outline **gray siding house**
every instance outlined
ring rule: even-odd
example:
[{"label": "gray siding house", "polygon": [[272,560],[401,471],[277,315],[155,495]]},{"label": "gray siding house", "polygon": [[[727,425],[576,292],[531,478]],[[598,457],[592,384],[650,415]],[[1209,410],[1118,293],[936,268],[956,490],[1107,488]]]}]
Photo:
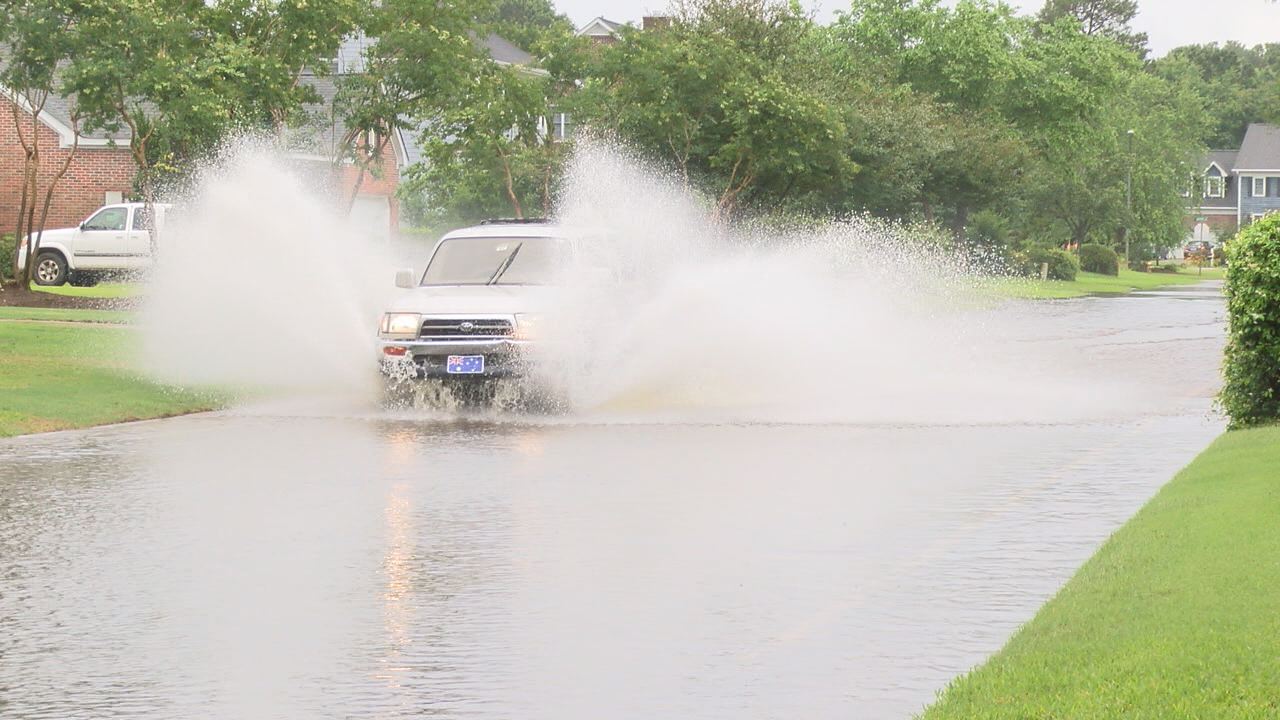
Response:
[{"label": "gray siding house", "polygon": [[1243,226],[1272,212],[1280,211],[1280,127],[1266,124],[1250,124],[1234,164],[1234,170],[1237,180],[1238,211],[1237,222]]},{"label": "gray siding house", "polygon": [[1236,230],[1271,212],[1280,211],[1280,127],[1255,122],[1249,126],[1240,149],[1211,150],[1200,169],[1199,206],[1193,208],[1186,224],[1192,239],[1216,241],[1219,234]]}]

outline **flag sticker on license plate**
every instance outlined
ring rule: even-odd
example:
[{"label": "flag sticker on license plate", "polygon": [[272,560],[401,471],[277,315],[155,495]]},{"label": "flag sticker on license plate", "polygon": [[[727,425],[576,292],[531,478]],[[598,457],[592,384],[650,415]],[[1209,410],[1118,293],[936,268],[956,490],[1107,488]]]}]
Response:
[{"label": "flag sticker on license plate", "polygon": [[484,355],[450,355],[447,359],[446,370],[447,374],[482,374],[484,371]]}]

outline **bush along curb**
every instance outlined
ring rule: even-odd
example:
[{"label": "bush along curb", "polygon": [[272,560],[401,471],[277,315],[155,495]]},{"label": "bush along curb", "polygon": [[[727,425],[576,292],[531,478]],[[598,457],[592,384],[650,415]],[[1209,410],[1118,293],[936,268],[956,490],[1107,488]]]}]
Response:
[{"label": "bush along curb", "polygon": [[1219,403],[1229,417],[1231,429],[1280,422],[1280,213],[1274,213],[1244,228],[1232,242],[1226,280],[1229,335],[1224,364],[1224,384]]}]

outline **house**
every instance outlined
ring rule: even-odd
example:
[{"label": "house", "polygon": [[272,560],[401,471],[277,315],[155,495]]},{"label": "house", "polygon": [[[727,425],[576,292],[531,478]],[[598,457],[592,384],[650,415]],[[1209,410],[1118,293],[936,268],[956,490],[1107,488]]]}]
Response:
[{"label": "house", "polygon": [[1280,126],[1261,124],[1250,124],[1234,164],[1233,173],[1237,176],[1238,224],[1243,226],[1272,212],[1280,211]]},{"label": "house", "polygon": [[136,171],[130,151],[128,131],[98,131],[77,133],[73,128],[71,109],[65,98],[50,95],[36,121],[30,104],[19,94],[0,86],[0,234],[16,230],[25,161],[25,154],[13,118],[18,116],[23,136],[29,139],[37,136],[40,148],[39,201],[43,202],[48,180],[55,175],[75,147],[75,153],[64,177],[59,181],[49,207],[46,228],[76,226],[103,204],[116,203],[131,195]]},{"label": "house", "polygon": [[[333,75],[319,76],[305,69],[298,81],[314,89],[320,101],[304,107],[305,120],[294,125],[286,134],[287,159],[302,170],[298,174],[318,194],[341,206],[349,205],[350,226],[358,230],[366,241],[387,242],[395,238],[399,230],[399,207],[397,195],[401,174],[410,161],[407,155],[405,138],[397,129],[390,138],[372,137],[356,138],[353,154],[350,133],[335,102],[338,94],[338,84]],[[365,153],[369,147],[383,145],[381,156],[376,158],[365,157],[369,162],[357,164],[353,155]]]},{"label": "house", "polygon": [[598,44],[611,44],[617,42],[620,38],[619,32],[624,23],[608,20],[603,17],[597,17],[578,30],[576,36],[585,37]]},{"label": "house", "polygon": [[1280,211],[1280,127],[1257,123],[1249,125],[1240,148],[1236,150],[1213,150],[1206,157],[1201,171],[1200,206],[1192,208],[1186,224],[1194,239],[1214,241],[1224,232],[1232,232],[1271,212]]}]

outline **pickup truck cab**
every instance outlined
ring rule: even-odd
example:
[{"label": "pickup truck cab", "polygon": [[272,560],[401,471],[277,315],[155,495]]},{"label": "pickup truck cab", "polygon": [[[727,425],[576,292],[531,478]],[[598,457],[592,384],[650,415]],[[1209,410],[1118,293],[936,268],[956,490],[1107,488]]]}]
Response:
[{"label": "pickup truck cab", "polygon": [[574,260],[574,244],[561,226],[543,221],[492,221],[447,233],[434,247],[422,276],[408,269],[397,272],[396,285],[407,290],[382,314],[378,335],[378,354],[392,403],[402,402],[404,386],[415,381],[436,380],[468,393],[490,384],[486,382],[528,376],[541,318],[554,293],[559,274]]},{"label": "pickup truck cab", "polygon": [[[52,286],[69,282],[74,285],[94,285],[105,276],[143,270],[152,264],[154,247],[151,231],[163,227],[165,213],[171,206],[153,203],[154,223],[148,216],[147,206],[141,202],[105,205],[76,227],[42,231],[35,255],[34,281],[39,285]],[[33,234],[22,242],[19,252],[19,266],[26,267],[29,246],[36,239]]]}]

